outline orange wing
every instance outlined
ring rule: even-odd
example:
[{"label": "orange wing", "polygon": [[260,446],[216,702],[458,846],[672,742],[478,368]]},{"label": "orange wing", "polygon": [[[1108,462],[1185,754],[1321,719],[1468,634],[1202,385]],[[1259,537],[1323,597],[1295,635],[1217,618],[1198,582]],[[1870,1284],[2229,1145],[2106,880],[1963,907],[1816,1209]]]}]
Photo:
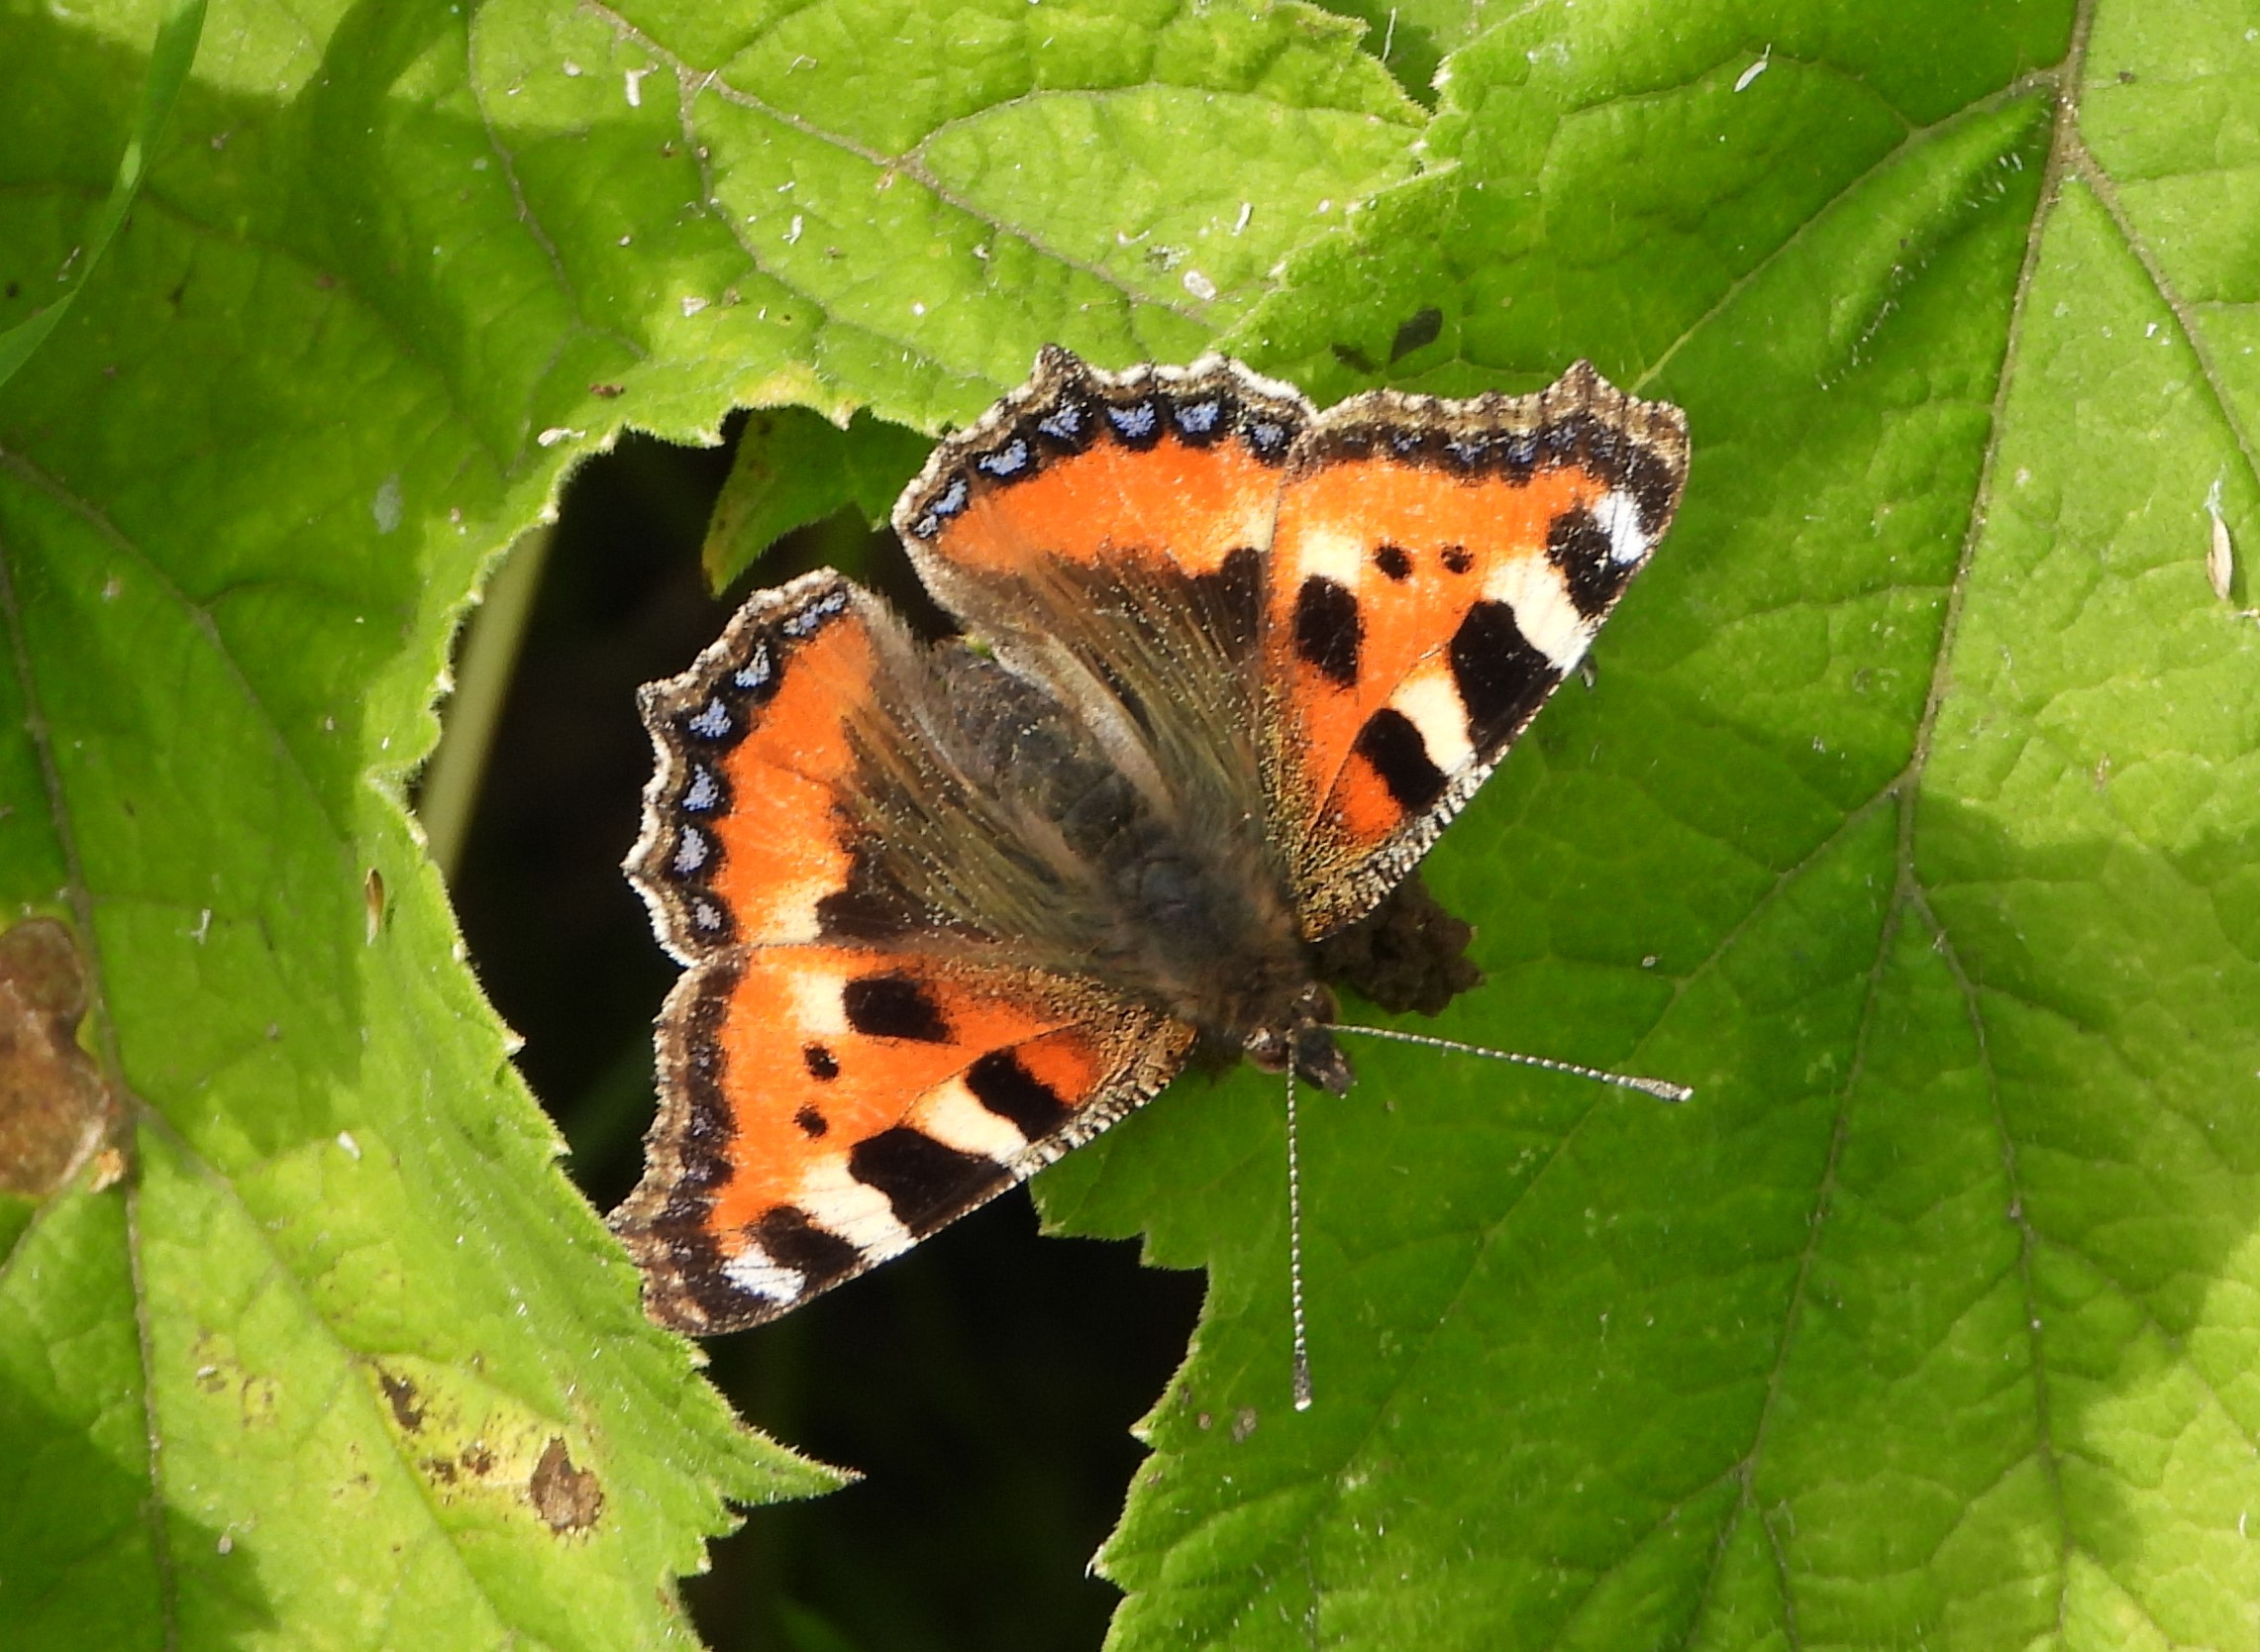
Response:
[{"label": "orange wing", "polygon": [[660,1044],[661,1114],[649,1141],[646,1179],[611,1219],[645,1272],[647,1303],[657,1318],[682,1331],[704,1335],[759,1324],[882,1262],[1036,1172],[1158,1092],[1178,1071],[1192,1032],[1069,978],[862,948],[791,944],[719,957],[684,975],[663,1014]]},{"label": "orange wing", "polygon": [[1671,523],[1685,479],[1688,448],[1680,410],[1622,395],[1581,361],[1548,390],[1520,399],[1490,395],[1456,403],[1376,391],[1337,405],[1306,428],[1287,466],[1274,545],[1265,645],[1275,829],[1285,846],[1306,936],[1318,940],[1369,911],[1424,853],[1570,671]]},{"label": "orange wing", "polygon": [[973,427],[943,443],[898,504],[893,521],[932,596],[1000,659],[1073,709],[1154,812],[1196,842],[1259,833],[1265,815],[1258,735],[1262,714],[1259,646],[1267,563],[1286,462],[1315,415],[1297,391],[1215,357],[1183,368],[1139,366],[1117,375],[1094,370],[1058,347],[1044,349],[1029,382],[1003,399]]},{"label": "orange wing", "polygon": [[951,594],[964,574],[1019,575],[1037,557],[1089,567],[1131,554],[1154,554],[1188,575],[1214,574],[1237,549],[1268,549],[1283,468],[1313,412],[1298,391],[1215,357],[1182,368],[1140,366],[1118,375],[1095,371],[1064,349],[1046,346],[1028,382],[1002,399],[974,426],[941,445],[897,504],[893,523],[937,597],[956,612],[966,612]]},{"label": "orange wing", "polygon": [[934,689],[927,661],[869,594],[826,570],[755,597],[687,674],[647,688],[643,708],[659,754],[642,836],[627,866],[667,945],[690,968],[668,1000],[659,1032],[661,1110],[649,1138],[646,1177],[611,1219],[644,1269],[648,1306],[664,1323],[702,1334],[760,1323],[882,1260],[1029,1175],[1156,1092],[1181,1065],[1193,1033],[1076,976],[1035,968],[976,921],[981,910],[1044,911],[1048,889],[1019,886],[1037,874],[996,852],[998,826],[914,728],[917,707]]}]

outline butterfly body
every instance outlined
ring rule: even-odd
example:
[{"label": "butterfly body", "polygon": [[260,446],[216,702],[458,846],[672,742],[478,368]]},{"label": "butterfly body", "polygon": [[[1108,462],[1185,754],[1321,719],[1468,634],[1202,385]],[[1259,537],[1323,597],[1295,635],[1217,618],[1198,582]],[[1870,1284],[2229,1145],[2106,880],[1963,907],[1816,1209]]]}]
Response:
[{"label": "butterfly body", "polygon": [[[1113,695],[1089,694],[1079,704],[960,641],[926,647],[906,642],[892,686],[898,703],[922,707],[916,721],[942,768],[987,798],[1023,861],[1019,878],[1040,902],[1027,902],[1007,941],[983,936],[971,950],[988,955],[1013,946],[1040,963],[1068,959],[1117,993],[1195,1028],[1210,1047],[1236,1054],[1288,1047],[1329,1001],[1319,983],[1313,950],[1300,934],[1286,878],[1263,837],[1261,817],[1205,807],[1197,789],[1174,785],[1150,764],[1122,763],[1115,754],[1137,751],[1138,727],[1106,728],[1125,715]],[[900,820],[905,800],[867,799],[866,833],[885,833]],[[1342,1065],[1336,1056],[1307,1073],[1317,1083]],[[994,924],[993,903],[979,919]]]},{"label": "butterfly body", "polygon": [[1295,392],[1223,361],[1108,375],[1048,350],[1029,383],[940,449],[898,505],[894,522],[928,590],[965,632],[941,643],[916,639],[878,598],[826,569],[755,595],[689,671],[644,691],[659,761],[630,873],[685,972],[659,1026],[661,1109],[644,1182],[613,1219],[644,1268],[654,1314],[692,1332],[759,1323],[900,1250],[1119,1119],[1204,1050],[1346,1090],[1351,1072],[1332,1042],[1333,982],[1431,1008],[1472,978],[1457,931],[1407,876],[1585,648],[1671,519],[1687,465],[1678,411],[1620,395],[1581,364],[1540,396],[1448,402],[1376,393],[1319,414]]}]

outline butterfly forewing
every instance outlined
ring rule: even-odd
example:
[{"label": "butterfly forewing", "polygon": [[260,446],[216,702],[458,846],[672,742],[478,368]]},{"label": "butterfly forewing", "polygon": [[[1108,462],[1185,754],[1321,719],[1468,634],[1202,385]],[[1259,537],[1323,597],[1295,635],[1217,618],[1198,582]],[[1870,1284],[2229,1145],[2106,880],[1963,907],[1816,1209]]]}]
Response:
[{"label": "butterfly forewing", "polygon": [[1538,395],[1448,402],[1377,391],[1322,414],[1300,437],[1284,485],[1271,567],[1266,661],[1273,720],[1276,831],[1287,848],[1307,936],[1317,940],[1368,911],[1417,861],[1573,668],[1670,523],[1686,471],[1686,438],[1679,410],[1622,396],[1583,363]]}]

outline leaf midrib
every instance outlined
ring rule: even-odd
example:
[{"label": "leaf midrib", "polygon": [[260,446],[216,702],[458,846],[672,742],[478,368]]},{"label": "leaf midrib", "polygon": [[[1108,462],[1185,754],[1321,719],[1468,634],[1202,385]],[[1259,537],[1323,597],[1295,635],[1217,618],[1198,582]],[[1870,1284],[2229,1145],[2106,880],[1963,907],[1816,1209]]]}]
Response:
[{"label": "leaf midrib", "polygon": [[[1946,928],[1931,909],[1917,874],[1914,839],[1918,798],[1950,682],[1950,671],[1970,577],[1985,529],[2028,301],[2062,169],[2063,135],[2077,118],[2077,94],[2097,0],[2078,0],[2068,50],[2056,66],[2021,77],[2020,87],[2053,86],[2057,105],[2049,158],[2037,196],[2011,299],[1984,453],[1947,597],[1930,681],[1906,767],[1886,791],[1896,797],[1899,814],[1893,901],[1881,927],[1851,1061],[1839,1093],[1829,1150],[1808,1222],[1808,1235],[1784,1315],[1775,1364],[1741,1469],[1744,1489],[1719,1528],[1718,1553],[1723,1554],[1745,1514],[1755,1511],[1751,1491],[1761,1464],[1788,1360],[1804,1313],[1810,1266],[1833,1209],[1834,1183],[1856,1084],[1862,1076],[1881,987],[1908,913],[1913,911],[1934,935],[1964,1002],[1978,1051],[2019,1233],[2017,1272],[2028,1340],[2035,1450],[2042,1462],[2058,1530],[2057,1626],[2061,1635],[2068,1593],[2072,1532],[2049,1425],[2047,1379],[2029,1264],[2035,1239],[2016,1174],[2015,1141],[2002,1107],[1999,1075],[1992,1059],[1985,1018]],[[1785,1633],[1793,1649],[1799,1646],[1790,1569],[1771,1521],[1763,1521],[1779,1574]],[[1682,1646],[1692,1647],[1708,1610],[1718,1572],[1708,1574]]]}]

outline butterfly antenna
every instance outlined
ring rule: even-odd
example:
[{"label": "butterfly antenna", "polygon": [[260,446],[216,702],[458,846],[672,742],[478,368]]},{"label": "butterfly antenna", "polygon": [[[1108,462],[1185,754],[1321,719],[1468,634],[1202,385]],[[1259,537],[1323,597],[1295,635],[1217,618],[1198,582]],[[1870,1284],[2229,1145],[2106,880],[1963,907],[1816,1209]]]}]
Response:
[{"label": "butterfly antenna", "polygon": [[1292,1335],[1292,1395],[1295,1410],[1308,1410],[1314,1401],[1307,1347],[1302,1271],[1300,1188],[1298,1143],[1297,1078],[1291,1061],[1286,1071],[1286,1108],[1285,1113],[1288,1213],[1289,1275]]},{"label": "butterfly antenna", "polygon": [[[1676,1103],[1691,1099],[1694,1088],[1668,1081],[1610,1072],[1564,1061],[1475,1045],[1436,1036],[1382,1027],[1337,1023],[1330,1030],[1483,1057],[1569,1075],[1640,1091],[1662,1101]],[[1291,1175],[1292,1153],[1292,1115],[1290,1099],[1289,1155]]]}]

